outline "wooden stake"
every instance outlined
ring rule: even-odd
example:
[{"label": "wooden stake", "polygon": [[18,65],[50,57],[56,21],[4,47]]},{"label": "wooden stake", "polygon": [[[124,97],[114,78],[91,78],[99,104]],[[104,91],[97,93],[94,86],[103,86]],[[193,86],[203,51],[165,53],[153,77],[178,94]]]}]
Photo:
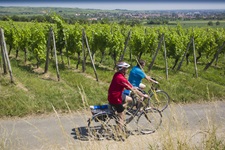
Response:
[{"label": "wooden stake", "polygon": [[84,29],[83,30],[83,37],[85,41],[86,45],[87,48],[89,53],[92,64],[96,78],[96,81],[98,81],[98,78],[95,66],[93,60],[89,46],[88,42]]},{"label": "wooden stake", "polygon": [[215,54],[213,59],[210,61],[212,62],[210,62],[205,66],[204,71],[206,71],[211,65],[218,56],[225,46],[225,42],[224,41],[222,45]]},{"label": "wooden stake", "polygon": [[7,49],[4,36],[4,32],[2,28],[0,29],[1,39],[2,50],[5,60],[6,64],[7,63],[10,75],[11,83],[14,83],[12,72],[10,61],[8,55]]},{"label": "wooden stake", "polygon": [[163,34],[163,39],[164,53],[165,67],[166,75],[166,79],[168,79],[168,68],[167,55],[166,47],[165,42],[164,36]]},{"label": "wooden stake", "polygon": [[197,65],[196,59],[195,48],[194,37],[192,37],[193,49],[194,60],[195,72],[197,78],[198,78]]},{"label": "wooden stake", "polygon": [[82,30],[82,47],[83,55],[82,68],[82,72],[85,72],[86,68],[86,59],[85,54],[86,56],[85,51],[85,47],[84,40],[85,42],[84,37],[84,30]]},{"label": "wooden stake", "polygon": [[185,57],[186,56],[192,42],[193,42],[192,38],[191,38],[189,43],[188,44],[187,48],[183,56],[181,61],[178,66],[177,71],[180,70],[181,67]]},{"label": "wooden stake", "polygon": [[152,68],[157,55],[159,50],[160,50],[162,44],[162,40],[163,40],[164,35],[163,33],[158,44],[158,46],[154,56],[151,63],[150,64],[148,68],[148,72],[150,72],[151,68]]},{"label": "wooden stake", "polygon": [[126,50],[130,37],[131,31],[131,29],[128,34],[127,38],[125,42],[125,45],[124,50],[120,58],[120,61],[123,61]]},{"label": "wooden stake", "polygon": [[51,30],[51,35],[53,42],[54,55],[55,59],[56,69],[58,81],[60,81],[60,77],[58,65],[57,55],[56,48],[55,38],[53,30]]},{"label": "wooden stake", "polygon": [[52,39],[51,34],[52,28],[50,28],[48,38],[47,45],[46,56],[45,69],[44,73],[47,73],[48,72],[49,62],[49,54],[51,47],[51,37]]}]

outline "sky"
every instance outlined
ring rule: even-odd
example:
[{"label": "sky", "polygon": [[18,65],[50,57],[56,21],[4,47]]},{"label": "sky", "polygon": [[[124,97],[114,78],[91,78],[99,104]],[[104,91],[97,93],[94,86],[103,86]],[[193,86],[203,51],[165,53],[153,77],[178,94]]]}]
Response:
[{"label": "sky", "polygon": [[225,1],[219,0],[213,0],[215,1],[209,0],[0,0],[0,6],[16,6],[37,7],[59,7],[78,8],[82,8],[110,10],[118,9],[137,10],[176,10],[199,9],[225,9]]}]

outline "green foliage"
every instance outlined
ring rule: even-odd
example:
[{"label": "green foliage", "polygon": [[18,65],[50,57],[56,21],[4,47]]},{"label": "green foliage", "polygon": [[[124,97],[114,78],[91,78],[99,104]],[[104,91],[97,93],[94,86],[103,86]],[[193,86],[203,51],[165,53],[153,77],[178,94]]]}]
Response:
[{"label": "green foliage", "polygon": [[[225,89],[224,70],[225,68],[224,57],[219,55],[216,66],[213,64],[206,72],[202,71],[204,67],[213,56],[218,48],[223,44],[224,35],[224,29],[203,28],[185,29],[180,25],[175,28],[170,28],[166,26],[154,27],[155,28],[133,27],[115,24],[109,25],[104,24],[86,25],[75,24],[73,25],[68,25],[56,19],[62,29],[64,36],[62,43],[66,43],[67,56],[73,57],[76,52],[82,54],[82,29],[85,29],[92,53],[95,52],[95,63],[100,83],[96,82],[92,66],[89,59],[87,57],[87,68],[84,74],[80,73],[81,66],[73,65],[80,60],[76,59],[71,60],[71,64],[70,68],[75,68],[78,70],[69,70],[67,66],[62,68],[60,63],[59,68],[62,81],[58,82],[54,79],[55,65],[50,66],[47,78],[40,72],[35,72],[33,56],[41,62],[45,61],[46,49],[46,44],[50,26],[56,31],[57,25],[50,24],[28,23],[29,24],[9,22],[1,25],[5,31],[6,41],[8,46],[12,45],[12,50],[28,48],[29,52],[28,56],[30,62],[25,65],[20,61],[24,54],[22,53],[16,61],[14,58],[15,51],[10,55],[13,73],[16,78],[16,85],[10,85],[7,81],[7,77],[0,76],[1,91],[0,100],[0,112],[1,116],[23,116],[32,113],[44,113],[52,111],[51,103],[59,110],[66,111],[67,107],[64,102],[66,101],[73,111],[79,108],[84,107],[82,99],[85,97],[89,104],[103,103],[107,103],[107,90],[114,72],[113,68],[125,46],[124,44],[130,30],[131,34],[128,49],[132,51],[132,59],[127,51],[123,59],[131,64],[136,64],[136,57],[140,56],[145,60],[147,65],[151,63],[151,57],[155,54],[161,34],[165,33],[166,48],[168,56],[168,63],[169,79],[165,80],[165,71],[163,55],[158,55],[151,71],[151,76],[158,78],[161,88],[169,93],[174,102],[179,103],[198,101],[211,101],[224,98]],[[172,70],[173,61],[182,57],[192,36],[194,36],[196,51],[204,56],[199,59],[198,68],[199,78],[195,79],[193,60],[192,55],[190,58],[190,64],[183,65],[179,72]],[[193,47],[190,47],[189,53],[192,54]],[[44,68],[44,64],[40,64],[40,69]],[[145,80],[145,85],[151,86]],[[59,31],[55,36],[59,37]],[[163,49],[159,51],[163,54]],[[16,109],[16,111],[11,110]]]},{"label": "green foliage", "polygon": [[5,36],[7,44],[9,44],[11,48],[17,49],[19,45],[19,41],[20,37],[19,39],[19,34],[18,30],[15,26],[13,21],[10,20],[7,25],[3,26],[5,30]]},{"label": "green foliage", "polygon": [[45,28],[41,27],[41,25],[37,23],[35,25],[30,28],[31,35],[30,38],[31,43],[30,41],[31,52],[33,52],[36,56],[38,60],[43,61],[45,60],[45,58],[46,52],[45,54],[46,49],[46,45],[47,41],[46,36],[45,37],[47,30],[46,32]]},{"label": "green foliage", "polygon": [[187,44],[189,42],[189,38],[185,32],[184,29],[180,28],[182,27],[178,25],[177,28],[175,28],[169,29],[169,32],[165,32],[166,45],[168,52],[168,57],[175,59],[175,60],[180,59],[185,50],[186,50]]},{"label": "green foliage", "polygon": [[57,15],[53,15],[52,18],[56,24],[57,26],[56,42],[56,46],[59,50],[61,54],[63,52],[61,51],[65,48],[66,42],[66,36],[65,34],[66,30],[63,19],[59,16]]},{"label": "green foliage", "polygon": [[109,34],[109,42],[108,47],[109,45],[111,55],[114,61],[114,64],[116,64],[116,63],[119,59],[120,55],[124,48],[125,38],[121,32],[120,26],[117,24],[113,24],[111,27],[111,32]]},{"label": "green foliage", "polygon": [[132,36],[130,42],[130,46],[133,53],[133,54],[137,56],[137,54],[138,56],[140,52],[141,53],[145,52],[146,48],[145,47],[145,36],[146,38],[144,30],[139,28],[140,27],[137,27],[133,29],[132,32]]},{"label": "green foliage", "polygon": [[67,41],[66,49],[69,53],[68,55],[70,56],[74,54],[75,52],[77,53],[81,53],[82,51],[82,27],[78,24],[76,23],[75,25],[68,29],[67,36],[66,42]]}]

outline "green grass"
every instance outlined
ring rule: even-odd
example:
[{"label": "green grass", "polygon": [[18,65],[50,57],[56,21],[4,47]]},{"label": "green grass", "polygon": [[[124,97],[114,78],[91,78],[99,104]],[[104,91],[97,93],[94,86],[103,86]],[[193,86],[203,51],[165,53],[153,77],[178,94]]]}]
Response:
[{"label": "green grass", "polygon": [[1,92],[0,99],[1,97],[1,102],[0,116],[22,116],[30,114],[43,113],[47,113],[52,111],[52,105],[57,109],[64,111],[68,111],[66,103],[73,109],[78,109],[83,107],[83,104],[81,96],[82,94],[82,88],[86,94],[88,102],[91,104],[105,102],[107,101],[107,86],[101,85],[93,79],[89,79],[85,77],[81,73],[77,73],[72,70],[60,70],[61,81],[59,83],[56,79],[56,74],[51,67],[50,77],[46,78],[42,73],[35,73],[31,65],[25,65],[21,62],[15,59],[11,59],[12,68],[15,81],[15,85],[9,83],[9,79],[5,76],[1,76],[0,80],[1,84]]},{"label": "green grass", "polygon": [[[171,27],[176,27],[178,23],[179,24],[184,28],[197,27],[203,27],[218,28],[224,28],[225,24],[225,21],[223,20],[219,20],[220,24],[218,25],[216,25],[217,20],[189,20],[187,21],[169,21],[168,26]],[[144,20],[143,25],[153,27],[157,27],[160,25],[147,25],[147,21],[146,23]],[[208,22],[211,21],[212,21],[213,25],[211,26],[208,25]],[[161,25],[159,26],[163,26],[165,25]]]},{"label": "green grass", "polygon": [[[85,73],[82,73],[82,67],[80,63],[78,70],[76,68],[76,60],[71,60],[71,65],[63,67],[59,60],[60,81],[57,81],[56,71],[54,66],[54,62],[50,63],[49,71],[47,74],[43,74],[44,62],[38,70],[35,65],[35,60],[30,62],[24,63],[22,54],[17,61],[14,56],[11,56],[11,62],[15,84],[10,83],[9,75],[0,75],[0,88],[1,92],[0,97],[0,117],[7,116],[24,116],[34,114],[53,113],[52,105],[60,112],[68,112],[68,105],[71,110],[76,110],[86,108],[90,105],[107,103],[107,94],[109,85],[111,81],[112,77],[115,72],[113,69],[113,61],[108,55],[102,64],[99,64],[98,53],[96,56],[96,66],[99,83],[96,79],[89,57],[87,64]],[[203,101],[223,100],[225,96],[225,80],[224,65],[220,59],[217,67],[213,66],[206,71],[202,71],[206,63],[203,62],[198,64],[198,79],[196,77],[193,63],[183,65],[180,71],[172,70],[173,60],[169,60],[169,77],[167,81],[166,78],[164,64],[164,58],[163,60],[159,54],[152,69],[148,74],[147,70],[147,66],[144,69],[147,74],[159,80],[161,89],[166,91],[170,95],[172,102],[179,103],[185,103]],[[149,56],[143,56],[143,59],[147,61],[148,64],[150,64]],[[143,82],[150,88],[150,84],[145,79]],[[133,60],[132,65],[136,65],[136,60]],[[129,62],[128,56],[125,56],[126,61]]]},{"label": "green grass", "polygon": [[220,24],[218,25],[216,25],[217,20],[215,21],[216,20],[212,20],[213,24],[212,26],[208,26],[208,22],[211,20],[192,20],[188,21],[169,21],[169,24],[177,24],[177,23],[181,24],[182,27],[208,27],[219,28],[223,28],[225,24],[225,21],[221,20],[219,20]]}]

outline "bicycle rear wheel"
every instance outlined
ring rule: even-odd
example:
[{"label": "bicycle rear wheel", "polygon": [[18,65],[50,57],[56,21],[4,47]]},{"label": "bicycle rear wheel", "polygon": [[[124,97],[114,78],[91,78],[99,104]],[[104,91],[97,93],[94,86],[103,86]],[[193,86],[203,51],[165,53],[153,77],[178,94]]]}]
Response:
[{"label": "bicycle rear wheel", "polygon": [[156,108],[160,111],[162,112],[163,111],[167,108],[170,102],[170,98],[168,94],[165,91],[161,90],[157,90],[155,91],[149,91],[150,97],[149,102],[148,100],[148,105],[151,106],[151,105],[155,108]]},{"label": "bicycle rear wheel", "polygon": [[98,140],[102,140],[106,138],[112,138],[113,135],[115,131],[116,121],[117,118],[112,114],[106,113],[98,113],[98,114],[91,116],[93,117],[88,120],[88,132],[90,137]]},{"label": "bicycle rear wheel", "polygon": [[138,116],[137,123],[137,127],[138,131],[144,134],[149,134],[153,133],[158,129],[162,122],[162,115],[160,111],[158,109],[154,108],[146,108],[145,110],[141,112],[142,113]]}]

